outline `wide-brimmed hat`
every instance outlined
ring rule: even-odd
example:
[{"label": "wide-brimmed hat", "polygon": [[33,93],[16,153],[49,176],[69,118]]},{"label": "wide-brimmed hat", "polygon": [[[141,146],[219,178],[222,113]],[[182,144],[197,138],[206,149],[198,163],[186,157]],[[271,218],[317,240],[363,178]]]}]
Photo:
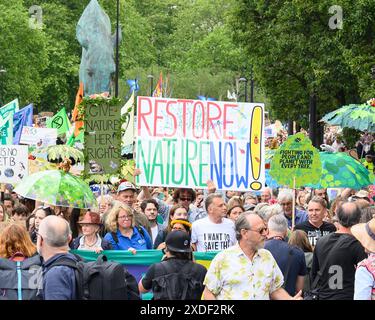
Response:
[{"label": "wide-brimmed hat", "polygon": [[190,239],[190,235],[186,232],[178,230],[170,232],[167,236],[165,243],[168,250],[174,252],[191,252]]},{"label": "wide-brimmed hat", "polygon": [[78,223],[81,224],[90,224],[101,225],[100,215],[98,213],[89,211],[84,216]]},{"label": "wide-brimmed hat", "polygon": [[351,231],[354,237],[361,243],[363,247],[369,251],[375,253],[375,218],[373,218],[373,219],[366,223],[357,224],[352,227],[351,226]]}]

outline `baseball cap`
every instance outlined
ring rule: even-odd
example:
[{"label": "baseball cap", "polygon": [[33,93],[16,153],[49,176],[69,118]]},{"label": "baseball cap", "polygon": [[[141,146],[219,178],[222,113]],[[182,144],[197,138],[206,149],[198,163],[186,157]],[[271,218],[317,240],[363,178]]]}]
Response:
[{"label": "baseball cap", "polygon": [[171,232],[167,235],[165,243],[166,243],[166,246],[170,251],[175,252],[191,252],[190,241],[190,235],[187,233],[183,231],[176,230]]},{"label": "baseball cap", "polygon": [[121,185],[118,186],[117,193],[118,193],[122,191],[131,190],[136,191],[136,190],[135,186],[131,183],[127,181],[125,181],[119,184]]}]

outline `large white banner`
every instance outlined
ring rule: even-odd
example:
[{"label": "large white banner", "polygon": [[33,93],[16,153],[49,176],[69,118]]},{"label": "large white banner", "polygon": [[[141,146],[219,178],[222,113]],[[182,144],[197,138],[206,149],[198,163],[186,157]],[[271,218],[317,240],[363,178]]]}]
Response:
[{"label": "large white banner", "polygon": [[265,186],[264,135],[264,104],[208,101],[180,99],[171,99],[144,97],[138,97],[137,104],[137,131],[136,154],[137,168],[141,169],[141,175],[137,176],[137,181],[140,185],[177,187],[206,188],[207,179],[213,180],[218,189],[243,191],[252,190],[259,190]]},{"label": "large white banner", "polygon": [[28,146],[12,145],[7,145],[3,146],[0,146],[0,183],[18,184],[22,179],[28,175]]},{"label": "large white banner", "polygon": [[24,126],[22,131],[20,143],[22,144],[33,145],[39,147],[46,147],[52,145],[56,145],[57,133],[57,129],[55,128],[40,128],[34,127]]}]

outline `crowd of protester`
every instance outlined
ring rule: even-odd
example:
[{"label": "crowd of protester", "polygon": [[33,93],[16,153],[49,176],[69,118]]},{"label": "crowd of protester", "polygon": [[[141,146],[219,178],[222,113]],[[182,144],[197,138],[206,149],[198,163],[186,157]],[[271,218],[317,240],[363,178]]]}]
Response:
[{"label": "crowd of protester", "polygon": [[[175,270],[183,269],[183,264],[193,260],[192,252],[218,251],[208,270],[189,264],[196,272],[185,271],[202,284],[201,292],[204,299],[300,299],[314,289],[319,287],[319,299],[349,300],[374,298],[375,207],[372,195],[366,190],[343,189],[331,199],[326,190],[304,188],[296,190],[266,188],[258,192],[237,192],[217,190],[210,180],[207,190],[136,187],[128,181],[122,181],[114,192],[97,198],[99,207],[90,211],[50,206],[21,199],[9,190],[2,191],[0,209],[1,224],[0,235],[0,257],[7,259],[27,259],[38,254],[55,259],[54,251],[68,255],[69,249],[90,250],[99,253],[104,250],[127,250],[134,254],[138,251],[152,249],[163,250],[167,261],[178,260],[166,266]],[[146,292],[152,289],[157,296],[157,288],[152,288],[153,278],[167,269],[156,266],[139,283],[139,292]],[[45,299],[62,297],[46,288]],[[52,286],[56,286],[61,273],[53,272]],[[73,277],[65,267],[65,277]],[[46,256],[42,255],[42,246],[46,246]],[[73,297],[74,293],[70,292],[63,297]],[[47,271],[50,260],[43,266]],[[63,236],[56,235],[63,229]],[[65,221],[63,225],[57,221]]]}]

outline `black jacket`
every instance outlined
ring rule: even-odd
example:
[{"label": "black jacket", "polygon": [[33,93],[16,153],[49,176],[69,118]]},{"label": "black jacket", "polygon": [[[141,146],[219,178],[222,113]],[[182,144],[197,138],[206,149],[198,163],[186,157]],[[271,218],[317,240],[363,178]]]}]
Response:
[{"label": "black jacket", "polygon": [[[72,249],[78,249],[78,248],[80,245],[80,240],[82,237],[82,235],[80,235],[71,242],[70,247]],[[113,249],[111,243],[108,241],[102,238],[101,246],[103,250],[111,250]]]}]

